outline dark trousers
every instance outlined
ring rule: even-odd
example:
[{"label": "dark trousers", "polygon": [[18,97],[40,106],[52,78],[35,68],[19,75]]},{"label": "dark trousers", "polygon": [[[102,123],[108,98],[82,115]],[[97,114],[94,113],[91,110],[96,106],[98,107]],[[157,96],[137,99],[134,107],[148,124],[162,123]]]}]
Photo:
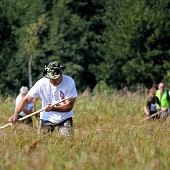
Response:
[{"label": "dark trousers", "polygon": [[[30,126],[33,126],[33,122],[31,117],[28,118],[22,121],[19,122],[24,123]],[[18,118],[19,119],[24,117],[25,116],[18,115],[17,119]]]},{"label": "dark trousers", "polygon": [[65,135],[63,136],[68,136],[72,134],[73,132],[73,122],[72,117],[71,117],[67,119],[58,124],[55,124],[49,121],[43,120],[41,118],[40,122],[40,126],[38,132],[39,134],[41,131],[46,134],[47,133],[53,134],[52,133],[57,125],[59,133],[60,137],[61,136]]}]

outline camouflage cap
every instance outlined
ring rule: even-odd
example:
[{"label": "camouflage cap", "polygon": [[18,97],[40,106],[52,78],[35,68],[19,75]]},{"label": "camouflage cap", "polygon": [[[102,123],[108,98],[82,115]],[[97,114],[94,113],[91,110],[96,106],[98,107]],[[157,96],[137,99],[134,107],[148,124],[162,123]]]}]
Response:
[{"label": "camouflage cap", "polygon": [[43,72],[43,76],[47,78],[53,79],[57,79],[61,74],[63,69],[64,70],[66,67],[65,66],[61,66],[60,63],[55,61],[56,62],[51,62],[47,65],[49,66],[45,66],[45,70]]}]

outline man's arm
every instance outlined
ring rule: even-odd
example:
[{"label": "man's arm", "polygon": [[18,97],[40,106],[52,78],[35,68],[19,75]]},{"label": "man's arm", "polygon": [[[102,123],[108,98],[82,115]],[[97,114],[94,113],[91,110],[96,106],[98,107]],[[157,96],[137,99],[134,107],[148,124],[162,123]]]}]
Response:
[{"label": "man's arm", "polygon": [[71,98],[73,99],[65,100],[64,104],[58,104],[54,106],[48,105],[45,107],[45,111],[51,111],[64,112],[68,112],[72,110],[75,102],[75,98]]},{"label": "man's arm", "polygon": [[8,120],[11,122],[16,122],[17,121],[17,117],[21,111],[22,112],[25,108],[26,106],[33,98],[27,94],[19,103],[17,107],[16,108],[15,112],[14,113]]},{"label": "man's arm", "polygon": [[151,115],[150,114],[150,113],[147,107],[145,105],[144,107],[144,111],[147,116]]}]

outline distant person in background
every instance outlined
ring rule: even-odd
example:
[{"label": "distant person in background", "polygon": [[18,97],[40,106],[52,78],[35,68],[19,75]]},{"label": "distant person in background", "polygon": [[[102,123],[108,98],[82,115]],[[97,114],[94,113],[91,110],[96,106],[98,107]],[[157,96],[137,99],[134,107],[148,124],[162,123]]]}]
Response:
[{"label": "distant person in background", "polygon": [[[149,91],[148,96],[148,98],[144,107],[144,111],[147,116],[151,116],[156,113],[158,112],[157,105],[161,108],[161,104],[157,96],[155,96],[156,89],[155,88],[151,88]],[[159,118],[159,115],[157,115],[152,118]]]},{"label": "distant person in background", "polygon": [[165,89],[165,84],[161,82],[160,84],[159,82],[158,90],[156,91],[156,95],[159,99],[161,103],[162,109],[162,110],[166,111],[164,110],[168,110],[170,101],[169,91]]},{"label": "distant person in background", "polygon": [[158,97],[162,107],[161,108],[162,112],[163,111],[165,112],[161,115],[163,116],[163,115],[167,117],[168,115],[168,111],[170,102],[170,98],[169,91],[165,89],[165,85],[162,81],[160,84],[159,82],[158,90],[156,92],[156,96]]},{"label": "distant person in background", "polygon": [[[27,115],[33,112],[32,111],[32,110],[34,106],[32,101],[28,103],[22,112],[19,113],[18,118],[18,119],[22,118]],[[23,98],[25,97],[28,92],[28,88],[24,86],[23,85],[20,89],[20,94],[17,96],[15,106],[15,112],[16,110],[16,109],[19,103],[22,99]],[[33,122],[31,117],[27,118],[27,119],[22,122],[25,123],[30,126],[33,126]]]}]

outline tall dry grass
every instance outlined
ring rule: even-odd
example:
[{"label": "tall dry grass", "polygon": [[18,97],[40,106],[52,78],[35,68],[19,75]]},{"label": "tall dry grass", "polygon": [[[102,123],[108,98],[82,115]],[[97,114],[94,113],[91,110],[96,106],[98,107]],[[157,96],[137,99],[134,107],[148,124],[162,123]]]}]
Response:
[{"label": "tall dry grass", "polygon": [[[79,96],[76,101],[74,109],[75,114],[73,118],[74,122],[74,137],[64,138],[59,137],[56,129],[52,136],[44,135],[38,136],[36,127],[31,128],[25,125],[17,123],[13,128],[9,127],[0,131],[0,169],[5,170],[58,170],[62,169],[71,170],[109,170],[113,169],[134,170],[138,169],[139,170],[168,170],[170,166],[170,149],[169,145],[170,141],[170,128],[169,124],[170,122],[169,117],[165,122],[157,121],[143,121],[144,117],[143,108],[146,96],[128,92],[122,94],[115,92],[109,95],[106,93],[93,95]],[[11,114],[15,103],[11,97],[6,99],[1,99],[0,112],[0,125],[4,125]],[[39,103],[37,103],[37,109],[41,109]],[[36,119],[33,117],[34,123]],[[38,141],[37,145],[33,145]]]}]

